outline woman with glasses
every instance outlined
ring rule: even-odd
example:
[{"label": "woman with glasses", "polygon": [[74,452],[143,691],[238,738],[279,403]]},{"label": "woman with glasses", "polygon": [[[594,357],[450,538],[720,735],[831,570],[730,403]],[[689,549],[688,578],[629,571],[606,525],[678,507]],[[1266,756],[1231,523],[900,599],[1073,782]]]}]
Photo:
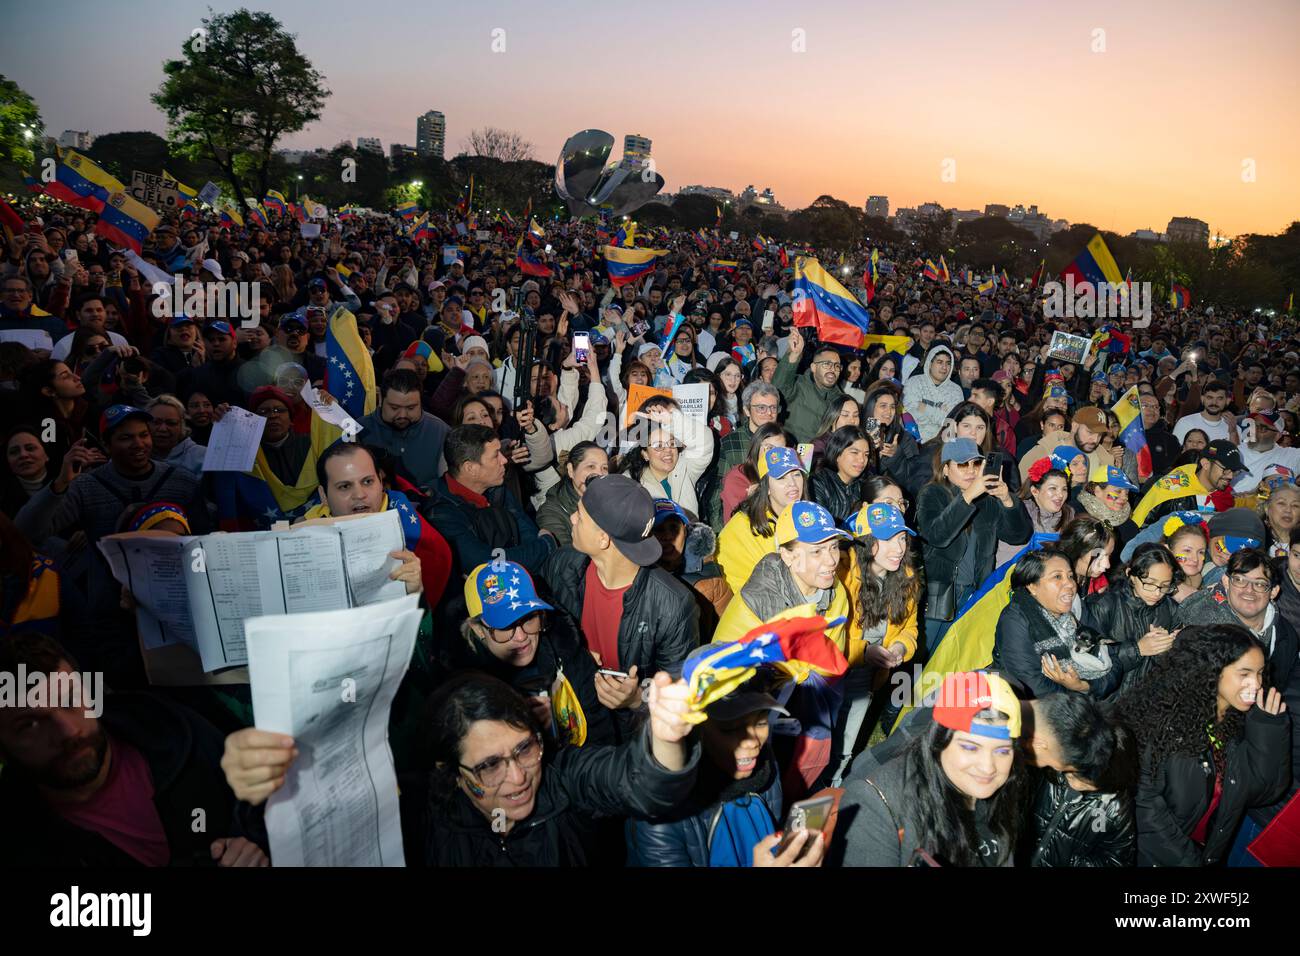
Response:
[{"label": "woman with glasses", "polygon": [[1265,648],[1248,629],[1234,623],[1186,627],[1167,654],[1161,655],[1147,675],[1118,702],[1115,715],[1135,733],[1141,755],[1141,776],[1137,794],[1138,866],[1210,866],[1224,862],[1249,808],[1265,806],[1283,795],[1291,778],[1287,757],[1291,727],[1279,689],[1267,687]]},{"label": "woman with glasses", "polygon": [[1172,597],[1182,580],[1182,573],[1174,556],[1162,543],[1152,542],[1137,546],[1125,570],[1124,582],[1101,593],[1088,596],[1084,602],[1084,624],[1120,643],[1114,654],[1115,662],[1124,672],[1119,692],[1126,691],[1149,671],[1154,658],[1168,651],[1178,634],[1174,621],[1175,604]]},{"label": "woman with glasses", "polygon": [[68,364],[78,376],[83,376],[89,364],[112,344],[106,334],[87,327],[82,327],[73,333],[66,360]]},{"label": "woman with glasses", "polygon": [[691,416],[686,416],[674,400],[656,396],[646,402],[636,417],[643,440],[623,457],[619,469],[641,483],[649,492],[652,498],[667,498],[679,504],[693,516],[699,517],[700,508],[695,486],[713,458],[714,448],[713,434],[706,424]]},{"label": "woman with glasses", "polygon": [[[586,866],[604,852],[593,817],[659,817],[680,805],[693,789],[701,747],[687,738],[693,727],[682,719],[687,710],[688,686],[660,672],[648,689],[649,729],[621,746],[552,746],[529,703],[506,683],[479,672],[454,674],[429,700],[432,774],[402,781],[399,794],[406,862],[441,867],[481,866],[520,867]],[[227,737],[222,767],[235,795],[256,807],[284,785],[288,767],[297,754],[291,737],[248,728]]]},{"label": "woman with glasses", "polygon": [[449,671],[479,670],[506,682],[528,701],[550,745],[561,739],[578,745],[614,743],[615,736],[610,711],[599,703],[595,690],[596,667],[572,619],[539,598],[529,571],[515,562],[503,561],[476,567],[465,580],[464,593],[468,616],[460,624],[461,641],[442,642],[442,665]]}]

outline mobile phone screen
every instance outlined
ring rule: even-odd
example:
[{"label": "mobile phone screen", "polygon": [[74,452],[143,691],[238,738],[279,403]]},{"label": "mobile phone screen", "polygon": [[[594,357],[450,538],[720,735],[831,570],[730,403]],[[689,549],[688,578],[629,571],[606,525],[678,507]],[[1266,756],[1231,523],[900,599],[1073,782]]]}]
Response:
[{"label": "mobile phone screen", "polygon": [[580,364],[587,361],[590,348],[590,343],[589,334],[584,332],[578,332],[574,334],[574,349],[575,361]]}]

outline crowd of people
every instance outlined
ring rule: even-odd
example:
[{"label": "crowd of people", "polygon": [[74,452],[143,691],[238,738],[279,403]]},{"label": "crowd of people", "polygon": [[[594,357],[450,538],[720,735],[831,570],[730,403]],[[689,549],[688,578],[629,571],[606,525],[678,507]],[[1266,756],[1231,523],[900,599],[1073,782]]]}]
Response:
[{"label": "crowd of people", "polygon": [[[27,225],[0,244],[0,472],[0,673],[102,672],[110,690],[100,717],[57,706],[0,707],[0,858],[12,865],[270,865],[264,802],[288,780],[299,754],[292,739],[256,728],[248,684],[201,675],[185,687],[151,682],[129,593],[114,578],[96,543],[118,532],[237,533],[283,521],[412,508],[420,527],[393,574],[419,595],[426,617],[390,719],[406,860],[410,866],[1197,866],[1258,864],[1249,847],[1297,790],[1300,657],[1300,333],[1293,318],[1157,308],[1150,327],[1109,330],[1079,365],[1049,355],[1054,331],[1095,336],[1104,320],[1045,318],[1038,288],[1020,281],[990,292],[923,278],[916,247],[882,247],[866,301],[871,323],[861,349],[824,341],[798,314],[792,253],[748,238],[658,229],[637,239],[665,251],[641,278],[613,284],[602,259],[608,224],[547,221],[549,252],[519,253],[520,225],[498,218],[485,241],[452,209],[430,216],[431,238],[414,240],[397,214],[349,215],[307,239],[291,217],[241,228],[200,213],[166,217],[136,257],[96,236],[94,215],[55,202],[18,203]],[[327,389],[333,318],[353,314],[378,393],[354,440],[317,447],[303,383]],[[696,711],[694,673],[709,654],[791,619],[816,621],[830,666],[765,667]],[[212,427],[237,406],[263,418],[258,480],[303,494],[263,511],[225,493],[203,462]],[[156,274],[261,285],[254,316],[179,312],[158,301]],[[1002,580],[995,630],[977,646],[956,624]],[[871,250],[811,250],[853,284]],[[1136,389],[1146,450],[1128,439],[1115,407]],[[707,385],[702,416],[670,396],[673,385]],[[963,640],[960,669],[923,671],[945,644]],[[809,813],[829,798],[835,813],[811,827]],[[194,807],[207,810],[207,831],[190,828]]]}]

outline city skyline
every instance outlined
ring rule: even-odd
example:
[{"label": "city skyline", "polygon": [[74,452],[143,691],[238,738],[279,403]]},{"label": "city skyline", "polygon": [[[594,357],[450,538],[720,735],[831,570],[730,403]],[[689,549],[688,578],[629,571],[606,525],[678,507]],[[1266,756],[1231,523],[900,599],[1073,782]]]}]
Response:
[{"label": "city skyline", "polygon": [[[1202,219],[1218,234],[1277,233],[1300,216],[1300,81],[1286,39],[1300,33],[1300,7],[1275,0],[1258,2],[1247,19],[1212,5],[1159,2],[1137,10],[1104,0],[1082,12],[1008,0],[975,10],[944,0],[901,10],[875,3],[826,2],[806,11],[723,2],[701,9],[669,0],[658,19],[641,24],[634,10],[587,8],[593,35],[630,36],[648,55],[631,54],[625,83],[591,82],[576,96],[572,31],[542,10],[509,1],[494,10],[427,8],[401,3],[398,33],[379,29],[372,12],[340,3],[288,0],[253,5],[276,15],[325,77],[331,94],[320,121],[277,145],[298,150],[376,136],[386,145],[415,143],[415,118],[433,109],[446,115],[446,156],[456,155],[470,129],[490,125],[519,131],[541,162],[552,163],[565,137],[587,126],[649,138],[668,193],[697,182],[740,191],[749,183],[769,186],[786,209],[802,208],[824,192],[862,209],[869,195],[887,195],[894,209],[936,201],[949,208],[980,209],[989,204],[1035,203],[1053,217],[1128,234],[1184,215]],[[33,40],[5,54],[6,74],[36,98],[49,131],[166,131],[163,117],[147,99],[162,80],[161,66],[206,13],[206,3],[143,0],[129,21],[103,20],[96,5],[74,0],[59,15],[92,17],[96,31],[60,30],[49,13],[23,6],[12,12],[9,34]],[[393,43],[415,36],[439,53],[430,59],[394,55]],[[111,76],[114,82],[86,83],[87,76]],[[492,53],[495,29],[505,49]],[[1101,29],[1106,52],[1093,52]]]}]

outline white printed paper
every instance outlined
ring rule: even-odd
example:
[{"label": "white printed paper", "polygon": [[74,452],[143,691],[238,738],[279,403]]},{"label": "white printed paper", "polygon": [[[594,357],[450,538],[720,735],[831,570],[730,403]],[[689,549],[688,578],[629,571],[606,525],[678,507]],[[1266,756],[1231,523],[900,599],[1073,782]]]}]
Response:
[{"label": "white printed paper", "polygon": [[0,330],[0,342],[15,342],[23,345],[29,349],[36,351],[41,350],[48,352],[52,350],[54,344],[50,335],[43,330],[35,329],[11,329],[7,330]]},{"label": "white printed paper", "polygon": [[316,415],[326,422],[338,426],[343,432],[345,436],[355,436],[361,431],[361,427],[357,421],[350,416],[338,401],[327,403],[321,399],[318,392],[309,381],[304,381],[300,394],[304,400]]},{"label": "white printed paper", "polygon": [[266,422],[265,418],[238,407],[231,407],[220,420],[213,425],[203,463],[203,471],[208,472],[224,471],[247,472],[252,469],[259,448]]},{"label": "white printed paper", "polygon": [[321,224],[317,222],[304,222],[300,224],[300,233],[302,238],[309,239],[319,238],[321,234]]},{"label": "white printed paper", "polygon": [[708,410],[709,384],[705,383],[693,383],[673,386],[671,390],[673,399],[679,404],[684,415],[694,418],[702,422],[707,422]]},{"label": "white printed paper", "polygon": [[288,770],[285,785],[268,799],[265,816],[273,866],[404,866],[396,774],[387,738],[390,707],[411,658],[421,617],[416,594],[392,601],[343,611],[257,618],[247,622],[250,680],[256,727],[292,736],[300,753]]}]

